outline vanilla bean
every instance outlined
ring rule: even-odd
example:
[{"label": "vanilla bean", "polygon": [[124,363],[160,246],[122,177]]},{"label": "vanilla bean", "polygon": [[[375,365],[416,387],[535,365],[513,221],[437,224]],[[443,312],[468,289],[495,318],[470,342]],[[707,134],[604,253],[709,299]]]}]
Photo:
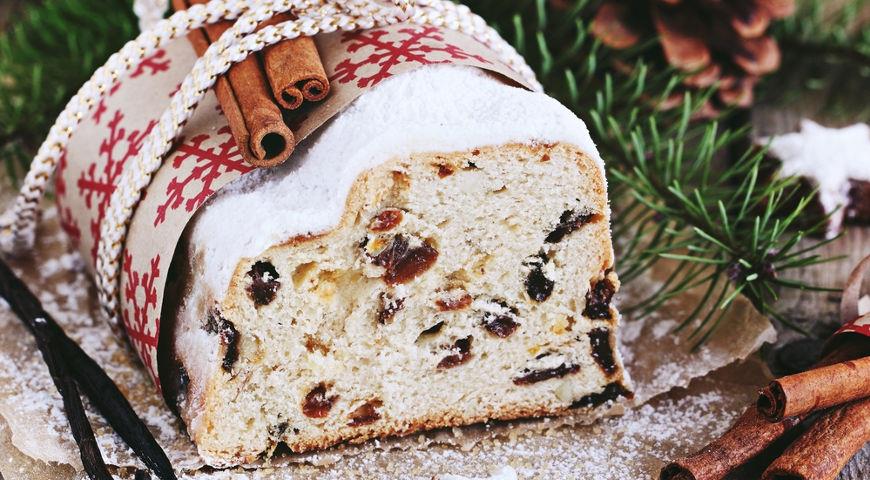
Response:
[{"label": "vanilla bean", "polygon": [[[67,414],[87,469],[88,465],[85,460],[86,450],[91,461],[94,453],[87,445],[87,435],[82,442],[76,434],[77,423],[84,422],[91,431],[83,409],[79,407],[80,413],[75,410],[75,404],[81,405],[76,384],[124,441],[149,468],[162,480],[175,480],[176,476],[165,453],[115,384],[102,368],[73,341],[42,307],[39,301],[17,275],[0,259],[0,294],[33,334],[54,378],[55,371],[59,371],[59,379],[71,385],[72,389],[55,382],[63,398],[66,407],[68,402],[75,413],[70,413],[70,407],[67,407]],[[105,468],[99,450],[95,450],[96,460]],[[108,477],[95,477],[88,471],[92,478],[112,478]],[[89,439],[94,439],[92,431]]]},{"label": "vanilla bean", "polygon": [[[69,422],[74,439],[79,447],[81,460],[87,474],[93,480],[113,480],[103,460],[91,426],[88,420],[75,382],[65,363],[59,354],[55,341],[57,338],[49,327],[49,321],[43,317],[37,317],[29,320],[30,326],[53,381],[62,398],[66,415]],[[10,284],[4,280],[2,284],[3,294],[7,293],[6,288]]]},{"label": "vanilla bean", "polygon": [[[136,414],[132,407],[111,379],[99,365],[81,349],[79,345],[64,334],[62,345],[66,358],[71,364],[81,388],[101,414],[124,441],[147,466],[162,480],[175,480],[176,478],[170,462],[166,455],[144,423]],[[53,325],[59,330],[59,326]]]}]

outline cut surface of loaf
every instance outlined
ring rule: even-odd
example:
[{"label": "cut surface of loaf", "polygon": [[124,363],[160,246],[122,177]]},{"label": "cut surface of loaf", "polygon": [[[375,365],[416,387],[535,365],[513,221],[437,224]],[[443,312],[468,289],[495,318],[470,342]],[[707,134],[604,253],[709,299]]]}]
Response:
[{"label": "cut surface of loaf", "polygon": [[[202,212],[189,234],[179,306],[168,329],[172,345],[167,388],[203,458],[215,466],[252,462],[284,443],[295,453],[425,429],[528,416],[559,415],[594,407],[630,394],[616,344],[617,313],[610,302],[618,288],[609,230],[609,211],[602,168],[581,122],[550,98],[513,88],[471,70],[443,67],[399,76],[363,96],[352,108],[329,126],[295,168],[224,194]],[[448,115],[466,115],[438,134],[447,135],[471,121],[479,131],[461,142],[432,140],[448,149],[428,148],[424,130],[405,132],[418,140],[406,148],[398,143],[369,152],[376,160],[348,159],[359,171],[338,171],[324,185],[333,185],[341,206],[333,220],[325,204],[322,219],[277,221],[261,232],[235,226],[246,221],[230,207],[259,191],[282,192],[289,181],[313,186],[324,179],[304,178],[305,164],[318,159],[318,146],[356,122],[398,122],[407,111],[377,112],[378,95],[415,97],[429,75],[449,89],[452,81],[487,95],[466,94],[465,105]],[[571,121],[532,137],[516,132],[485,132],[486,126],[508,128],[495,103],[538,103],[527,122]],[[286,211],[269,204],[262,207],[276,217],[308,214],[302,199]],[[438,112],[428,111],[429,128],[438,130]],[[356,153],[378,139],[356,138]],[[226,228],[225,238],[210,238],[221,221]]]}]

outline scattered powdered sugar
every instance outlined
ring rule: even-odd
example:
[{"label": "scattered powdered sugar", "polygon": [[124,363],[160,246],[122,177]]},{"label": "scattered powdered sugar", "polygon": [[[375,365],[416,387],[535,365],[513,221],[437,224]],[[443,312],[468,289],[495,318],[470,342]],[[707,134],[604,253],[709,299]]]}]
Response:
[{"label": "scattered powdered sugar", "polygon": [[801,123],[801,131],[769,138],[760,139],[762,143],[770,142],[770,151],[782,161],[781,174],[785,176],[797,176],[807,178],[818,190],[818,198],[825,211],[832,214],[828,232],[831,236],[838,232],[844,216],[844,208],[849,202],[849,180],[870,181],[870,126],[861,122],[844,128],[827,128],[805,118]]},{"label": "scattered powdered sugar", "polygon": [[492,475],[485,478],[481,477],[476,477],[472,478],[459,475],[447,474],[437,475],[434,480],[517,480],[518,478],[516,470],[509,466],[502,466],[492,473]]},{"label": "scattered powdered sugar", "polygon": [[652,331],[653,335],[657,338],[661,338],[668,334],[672,334],[674,330],[678,325],[678,322],[674,320],[660,320],[655,323]]},{"label": "scattered powdered sugar", "polygon": [[367,91],[318,133],[299,147],[293,157],[280,167],[252,172],[222,189],[195,217],[191,243],[197,254],[202,251],[206,259],[203,280],[217,297],[222,297],[238,262],[295,236],[327,231],[338,224],[351,186],[361,173],[393,158],[426,152],[448,152],[513,142],[535,143],[566,142],[575,144],[603,166],[584,123],[568,109],[547,95],[509,86],[475,68],[440,65],[424,67],[389,79]]},{"label": "scattered powdered sugar", "polygon": [[634,342],[638,339],[642,332],[644,324],[641,322],[620,322],[620,328],[618,331],[621,343],[630,343]]},{"label": "scattered powdered sugar", "polygon": [[49,259],[42,263],[40,274],[44,278],[50,278],[57,273],[75,270],[82,270],[84,266],[81,258],[79,255],[72,253],[66,253],[57,258]]}]

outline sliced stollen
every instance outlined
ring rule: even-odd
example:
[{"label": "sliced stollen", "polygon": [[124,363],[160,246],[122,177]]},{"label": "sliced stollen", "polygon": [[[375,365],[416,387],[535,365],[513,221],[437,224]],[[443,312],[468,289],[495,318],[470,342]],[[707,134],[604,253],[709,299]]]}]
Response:
[{"label": "sliced stollen", "polygon": [[565,414],[631,395],[615,340],[619,316],[610,303],[619,286],[614,266],[603,165],[582,121],[551,97],[510,86],[472,67],[430,66],[389,79],[368,91],[300,148],[283,167],[251,173],[215,195],[189,226],[166,287],[178,296],[160,332],[170,346],[161,363],[165,394],[178,409],[203,458],[217,466],[249,462],[271,454],[281,442],[297,453],[340,443],[496,419]]}]

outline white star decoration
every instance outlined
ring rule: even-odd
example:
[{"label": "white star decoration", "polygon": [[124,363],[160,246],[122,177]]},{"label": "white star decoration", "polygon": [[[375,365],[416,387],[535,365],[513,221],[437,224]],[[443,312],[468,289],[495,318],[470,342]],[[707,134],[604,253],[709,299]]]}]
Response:
[{"label": "white star decoration", "polygon": [[162,19],[168,8],[168,0],[134,0],[133,10],[139,19],[140,30],[143,31],[152,27]]},{"label": "white star decoration", "polygon": [[808,179],[818,190],[818,199],[827,214],[833,212],[828,229],[829,236],[838,232],[843,222],[845,206],[849,200],[849,180],[870,181],[870,126],[861,123],[843,128],[828,128],[804,118],[801,122],[801,131],[760,140],[764,143],[770,142],[770,152],[782,161],[781,176],[799,176]]}]

